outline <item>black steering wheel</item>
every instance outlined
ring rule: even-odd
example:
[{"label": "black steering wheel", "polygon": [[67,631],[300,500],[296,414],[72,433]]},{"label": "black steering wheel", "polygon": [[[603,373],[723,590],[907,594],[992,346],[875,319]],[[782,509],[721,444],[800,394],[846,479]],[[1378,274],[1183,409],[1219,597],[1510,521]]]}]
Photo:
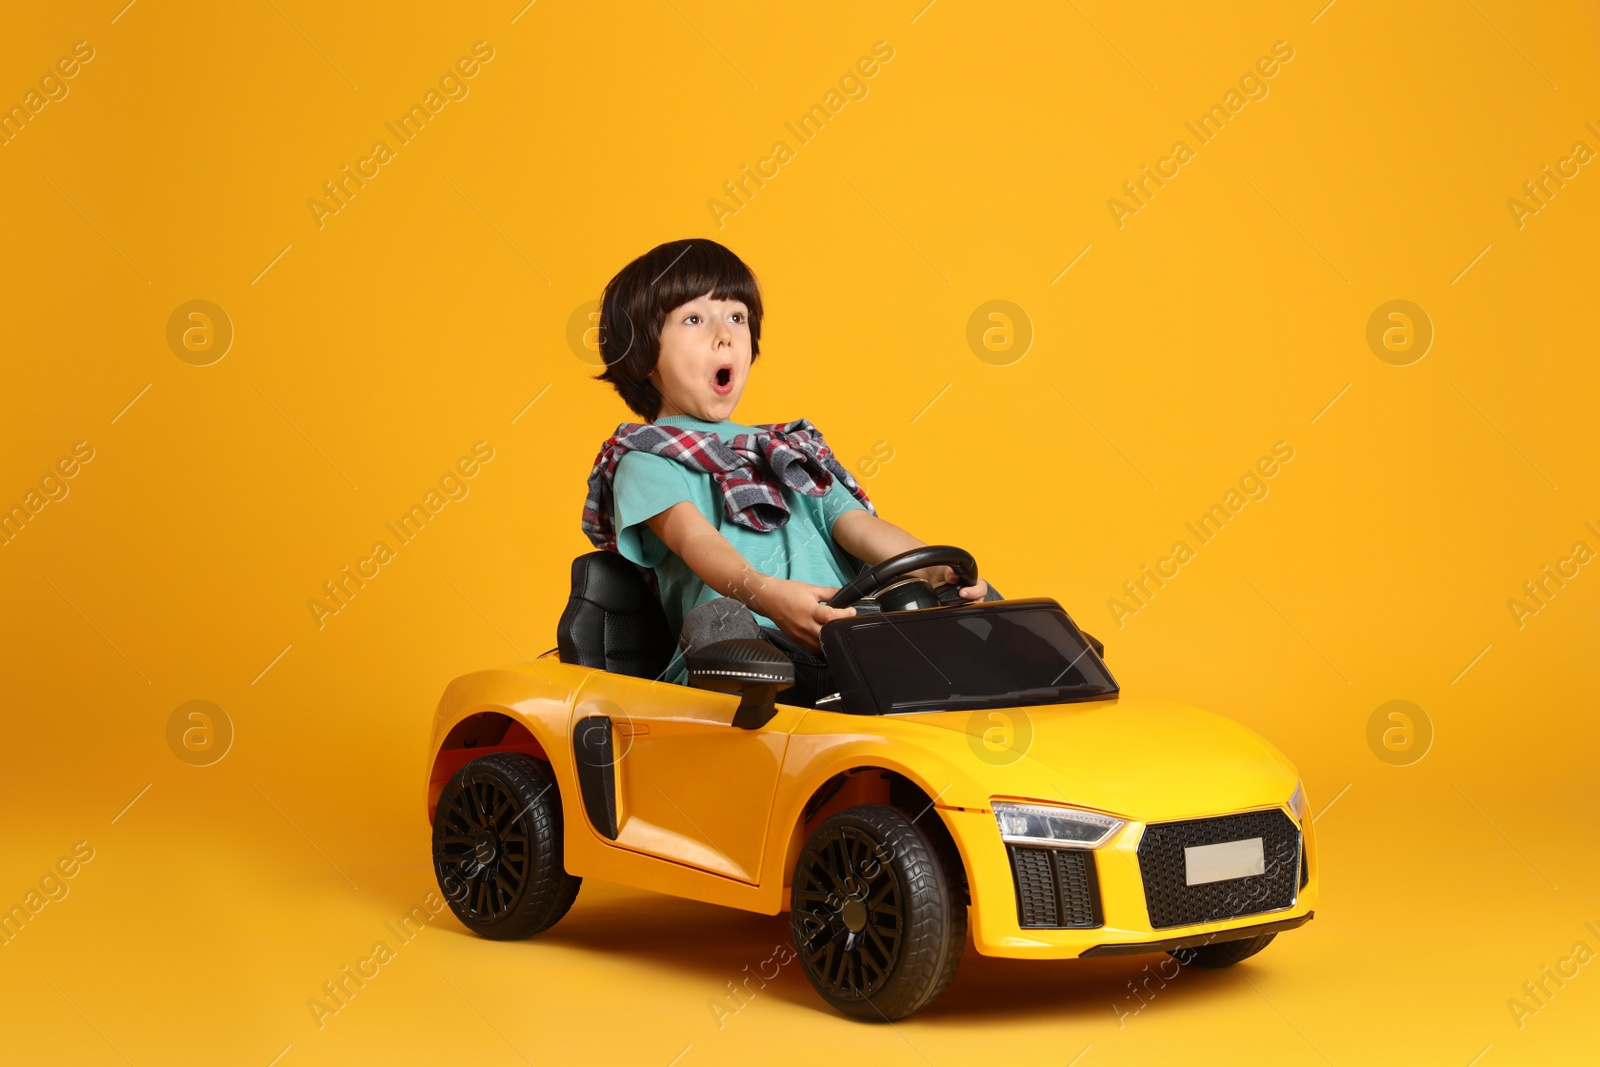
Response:
[{"label": "black steering wheel", "polygon": [[970,553],[958,547],[946,545],[925,545],[901,553],[864,570],[845,585],[828,601],[828,606],[835,608],[849,607],[861,598],[874,595],[892,580],[911,571],[944,564],[955,570],[959,587],[966,587],[975,583],[979,577],[977,564]]}]

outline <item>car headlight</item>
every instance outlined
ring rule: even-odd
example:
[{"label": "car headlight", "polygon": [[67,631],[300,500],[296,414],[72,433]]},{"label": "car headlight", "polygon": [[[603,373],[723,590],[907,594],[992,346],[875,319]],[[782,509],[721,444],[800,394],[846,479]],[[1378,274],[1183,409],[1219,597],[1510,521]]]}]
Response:
[{"label": "car headlight", "polygon": [[1295,816],[1297,820],[1303,823],[1308,812],[1308,804],[1302,780],[1297,782],[1296,788],[1288,802],[1288,807]]},{"label": "car headlight", "polygon": [[1105,844],[1126,822],[1104,814],[1059,806],[996,802],[992,806],[1003,841],[1008,843],[1063,848],[1093,849]]}]

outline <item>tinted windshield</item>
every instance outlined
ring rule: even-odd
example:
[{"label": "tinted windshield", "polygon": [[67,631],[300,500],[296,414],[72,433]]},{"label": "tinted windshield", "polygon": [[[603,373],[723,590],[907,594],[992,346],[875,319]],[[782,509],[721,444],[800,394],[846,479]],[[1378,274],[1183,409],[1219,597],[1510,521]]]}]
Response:
[{"label": "tinted windshield", "polygon": [[963,608],[904,612],[852,624],[842,636],[853,669],[849,671],[870,695],[876,711],[885,712],[1035,705],[1098,698],[1117,693],[1117,683],[1067,615],[1057,607],[1021,606],[1010,608]]}]

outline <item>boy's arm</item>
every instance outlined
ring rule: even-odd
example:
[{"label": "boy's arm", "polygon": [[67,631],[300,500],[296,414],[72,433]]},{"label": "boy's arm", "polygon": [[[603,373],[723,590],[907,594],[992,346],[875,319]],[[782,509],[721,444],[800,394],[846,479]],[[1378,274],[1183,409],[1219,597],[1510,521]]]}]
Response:
[{"label": "boy's arm", "polygon": [[645,521],[666,547],[680,557],[699,578],[718,592],[734,598],[775,623],[784,632],[814,652],[820,652],[820,626],[833,619],[854,616],[855,608],[834,609],[821,602],[838,592],[838,587],[823,587],[761,574],[705,517],[692,502],[681,501]]},{"label": "boy's arm", "polygon": [[[870,566],[916,547],[926,544],[900,527],[863,509],[844,512],[835,522],[832,529],[832,537],[845,551]],[[919,577],[935,586],[954,582],[954,575],[949,567],[941,565],[908,572],[912,576]],[[959,592],[965,599],[980,600],[988,593],[987,582],[980,577],[974,585],[962,588]]]}]

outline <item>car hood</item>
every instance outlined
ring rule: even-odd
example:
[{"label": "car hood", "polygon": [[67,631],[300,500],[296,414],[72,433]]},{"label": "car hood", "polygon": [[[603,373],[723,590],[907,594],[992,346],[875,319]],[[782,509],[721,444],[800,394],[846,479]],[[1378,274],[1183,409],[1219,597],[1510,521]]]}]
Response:
[{"label": "car hood", "polygon": [[1168,701],[1120,697],[1110,700],[989,710],[940,712],[893,716],[898,720],[965,735],[972,783],[992,797],[1028,798],[1089,808],[1144,822],[1194,817],[1286,803],[1294,789],[1299,775],[1283,754],[1248,728],[1199,708]]}]

